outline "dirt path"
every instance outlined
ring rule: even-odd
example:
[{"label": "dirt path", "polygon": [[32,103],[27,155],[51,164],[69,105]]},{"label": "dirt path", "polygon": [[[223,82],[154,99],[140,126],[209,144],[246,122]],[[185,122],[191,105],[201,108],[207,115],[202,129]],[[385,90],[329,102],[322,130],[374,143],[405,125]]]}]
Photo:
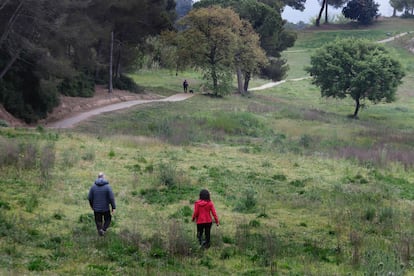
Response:
[{"label": "dirt path", "polygon": [[46,127],[51,128],[70,128],[74,126],[78,123],[91,117],[103,113],[128,108],[136,105],[154,102],[175,102],[185,100],[193,96],[195,94],[187,94],[181,93],[165,98],[161,99],[139,100],[134,100],[117,103],[104,106],[97,108],[84,112],[78,114],[73,116],[47,124]]},{"label": "dirt path", "polygon": [[267,89],[284,83],[288,81],[300,81],[305,79],[309,79],[311,77],[303,77],[301,78],[292,79],[277,81],[279,82],[271,82],[258,87],[252,88],[248,90],[250,91],[254,91]]}]

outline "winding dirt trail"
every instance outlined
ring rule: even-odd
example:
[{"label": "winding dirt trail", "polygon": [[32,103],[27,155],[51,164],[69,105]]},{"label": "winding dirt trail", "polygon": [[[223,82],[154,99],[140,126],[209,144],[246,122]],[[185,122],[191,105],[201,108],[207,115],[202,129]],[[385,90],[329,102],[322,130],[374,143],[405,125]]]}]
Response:
[{"label": "winding dirt trail", "polygon": [[61,129],[74,127],[76,124],[93,116],[98,115],[104,113],[122,109],[129,108],[136,105],[154,102],[173,102],[182,101],[187,99],[193,96],[195,94],[189,94],[181,93],[165,98],[161,99],[143,100],[134,100],[117,103],[108,105],[77,114],[73,116],[50,123],[45,127],[50,128]]}]

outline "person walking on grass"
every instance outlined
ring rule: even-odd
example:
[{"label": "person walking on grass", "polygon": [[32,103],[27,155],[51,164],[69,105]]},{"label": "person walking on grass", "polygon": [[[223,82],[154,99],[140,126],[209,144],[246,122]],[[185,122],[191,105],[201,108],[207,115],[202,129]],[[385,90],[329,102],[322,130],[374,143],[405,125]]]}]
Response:
[{"label": "person walking on grass", "polygon": [[[210,198],[210,194],[208,190],[204,189],[200,191],[199,200],[196,201],[194,205],[194,210],[192,218],[192,221],[196,221],[197,227],[197,237],[199,242],[201,246],[205,248],[209,248],[210,244],[210,235],[212,224],[212,219],[211,214],[213,217],[218,228],[219,222],[217,214],[213,203]],[[204,233],[206,239],[202,239]]]},{"label": "person walking on grass", "polygon": [[94,212],[95,222],[98,233],[100,236],[104,236],[107,230],[110,225],[112,217],[111,213],[114,214],[116,207],[114,195],[111,187],[108,182],[105,178],[103,173],[101,171],[97,178],[92,186],[89,191],[88,198],[90,205]]}]

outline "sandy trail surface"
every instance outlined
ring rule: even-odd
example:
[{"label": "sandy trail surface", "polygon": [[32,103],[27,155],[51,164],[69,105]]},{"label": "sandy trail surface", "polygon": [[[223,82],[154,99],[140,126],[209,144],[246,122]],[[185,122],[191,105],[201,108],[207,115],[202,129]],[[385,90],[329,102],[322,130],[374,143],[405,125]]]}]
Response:
[{"label": "sandy trail surface", "polygon": [[132,100],[108,105],[96,108],[85,112],[79,113],[73,116],[69,117],[47,124],[47,128],[70,128],[76,125],[76,124],[93,116],[112,111],[129,108],[136,105],[149,103],[154,102],[173,102],[182,101],[187,99],[193,96],[193,94],[180,93],[169,97],[160,99],[138,100]]}]

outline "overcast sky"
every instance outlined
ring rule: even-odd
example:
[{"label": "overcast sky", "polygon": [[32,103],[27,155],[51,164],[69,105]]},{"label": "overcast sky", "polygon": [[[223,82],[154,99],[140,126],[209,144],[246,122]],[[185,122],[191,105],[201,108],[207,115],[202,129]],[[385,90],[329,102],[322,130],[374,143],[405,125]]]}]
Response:
[{"label": "overcast sky", "polygon": [[[290,22],[295,23],[302,21],[306,23],[310,23],[310,19],[316,17],[319,13],[320,9],[320,5],[318,0],[306,0],[305,10],[303,12],[291,9],[290,7],[286,7],[282,15],[282,17]],[[391,16],[393,11],[393,10],[389,4],[389,0],[375,0],[375,2],[379,4],[379,13],[384,16]],[[330,15],[341,13],[341,9],[335,10],[330,6],[329,7],[328,14],[332,14]]]}]

